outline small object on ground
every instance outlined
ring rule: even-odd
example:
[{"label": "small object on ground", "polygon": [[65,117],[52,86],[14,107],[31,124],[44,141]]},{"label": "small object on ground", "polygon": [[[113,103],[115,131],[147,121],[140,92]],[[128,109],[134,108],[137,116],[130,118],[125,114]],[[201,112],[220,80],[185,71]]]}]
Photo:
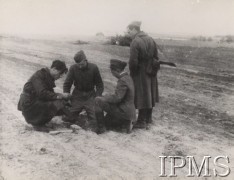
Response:
[{"label": "small object on ground", "polygon": [[49,134],[54,135],[60,134],[61,133],[72,133],[74,131],[72,130],[57,130],[55,131],[50,131]]},{"label": "small object on ground", "polygon": [[46,150],[47,149],[43,147],[39,150],[42,152],[45,152]]},{"label": "small object on ground", "polygon": [[23,130],[18,133],[22,134],[25,134],[26,132],[27,131]]},{"label": "small object on ground", "polygon": [[40,147],[39,154],[44,155],[42,154],[47,154],[48,153],[46,148],[44,147],[42,147],[41,149]]},{"label": "small object on ground", "polygon": [[83,129],[81,127],[75,124],[73,124],[69,127],[74,130],[78,130]]},{"label": "small object on ground", "polygon": [[33,130],[40,132],[44,132],[48,133],[50,131],[48,127],[44,126],[33,126]]}]

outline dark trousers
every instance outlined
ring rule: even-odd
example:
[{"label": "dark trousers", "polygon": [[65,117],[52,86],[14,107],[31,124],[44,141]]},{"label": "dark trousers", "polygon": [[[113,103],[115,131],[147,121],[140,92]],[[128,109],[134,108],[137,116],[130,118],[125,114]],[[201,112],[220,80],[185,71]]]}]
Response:
[{"label": "dark trousers", "polygon": [[[97,120],[98,126],[102,126],[104,125],[108,128],[126,127],[131,123],[130,119],[126,119],[126,115],[119,109],[117,105],[108,103],[103,101],[96,100],[96,104],[95,109]],[[104,112],[106,112],[106,116],[104,118]]]},{"label": "dark trousers", "polygon": [[27,123],[28,123],[34,126],[40,126],[44,125],[50,121],[54,116],[59,115],[66,114],[64,115],[70,116],[69,111],[66,107],[66,104],[67,102],[63,100],[56,100],[54,101],[37,101],[33,104],[31,106],[27,111],[22,111],[22,113]]},{"label": "dark trousers", "polygon": [[71,112],[75,118],[79,115],[82,110],[85,110],[87,114],[88,120],[90,121],[94,121],[96,120],[95,111],[95,105],[94,96],[92,96],[86,99],[79,98],[73,97],[71,103],[72,106],[70,110],[71,110]]},{"label": "dark trousers", "polygon": [[148,108],[150,109],[139,109],[138,114],[137,122],[141,122],[152,123],[152,108]]}]

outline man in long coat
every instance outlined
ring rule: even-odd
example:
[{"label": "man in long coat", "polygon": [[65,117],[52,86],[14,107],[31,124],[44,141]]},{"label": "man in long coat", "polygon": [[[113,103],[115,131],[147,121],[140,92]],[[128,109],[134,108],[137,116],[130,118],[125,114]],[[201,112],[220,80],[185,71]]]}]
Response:
[{"label": "man in long coat", "polygon": [[69,95],[60,93],[55,93],[53,88],[55,87],[55,80],[59,79],[63,74],[67,72],[67,68],[64,62],[58,60],[54,60],[50,68],[43,68],[34,73],[24,86],[23,91],[20,96],[18,104],[18,110],[22,111],[22,113],[27,123],[32,125],[36,128],[42,127],[52,119],[56,115],[60,115],[65,114],[70,116],[69,111],[66,107],[66,101],[69,97]]},{"label": "man in long coat", "polygon": [[[73,115],[73,117],[79,116],[80,112],[83,110],[85,110],[87,114],[89,122],[90,121],[96,121],[95,110],[95,105],[94,98],[102,95],[103,91],[104,88],[102,79],[97,65],[89,62],[88,61],[85,54],[83,50],[79,50],[76,54],[75,53],[74,60],[76,63],[71,66],[68,72],[66,79],[64,83],[63,88],[64,93],[70,93],[72,85],[76,86],[72,92],[71,104],[72,106],[70,110]],[[73,120],[77,119],[78,118],[74,118]]]},{"label": "man in long coat", "polygon": [[[158,86],[157,76],[157,72],[151,73],[148,72],[150,68],[152,69],[152,61],[158,62],[158,54],[157,47],[155,42],[152,38],[142,31],[140,29],[141,22],[135,21],[128,25],[128,33],[132,39],[130,47],[130,55],[129,64],[130,74],[133,79],[135,90],[135,106],[139,111],[137,122],[135,126],[137,128],[146,128],[148,124],[152,122],[152,110],[155,105],[155,103],[159,101]],[[155,71],[159,70],[159,64],[158,64]]]}]

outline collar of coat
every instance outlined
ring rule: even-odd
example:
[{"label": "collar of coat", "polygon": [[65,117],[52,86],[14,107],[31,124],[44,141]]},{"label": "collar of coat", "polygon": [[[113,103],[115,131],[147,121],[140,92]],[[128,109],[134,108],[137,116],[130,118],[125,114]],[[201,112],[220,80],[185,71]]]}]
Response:
[{"label": "collar of coat", "polygon": [[141,31],[135,34],[137,35],[134,36],[134,40],[136,37],[140,37],[147,36],[147,34],[145,32]]},{"label": "collar of coat", "polygon": [[129,73],[125,72],[121,72],[120,75],[119,79],[120,78],[121,78]]},{"label": "collar of coat", "polygon": [[52,87],[54,88],[55,86],[55,79],[51,76],[49,68],[43,68],[42,71],[44,71],[46,76],[46,80],[51,86]]},{"label": "collar of coat", "polygon": [[[89,62],[86,60],[87,63],[85,67],[84,68],[84,69],[77,68],[80,69],[81,71],[85,71],[89,69]],[[78,68],[78,66],[80,65],[76,64]]]}]

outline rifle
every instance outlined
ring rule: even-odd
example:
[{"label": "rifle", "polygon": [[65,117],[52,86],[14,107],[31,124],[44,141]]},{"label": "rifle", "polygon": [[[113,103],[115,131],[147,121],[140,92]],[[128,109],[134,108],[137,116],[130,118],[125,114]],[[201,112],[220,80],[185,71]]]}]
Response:
[{"label": "rifle", "polygon": [[159,61],[158,61],[155,59],[153,59],[151,64],[150,62],[146,68],[146,73],[151,76],[155,76],[160,68],[160,65],[166,65],[176,67],[176,64],[171,62]]},{"label": "rifle", "polygon": [[[160,66],[162,63],[162,65],[166,65],[174,67],[176,67],[176,64],[171,62],[159,61]],[[162,48],[158,46],[160,45],[157,44],[158,53],[163,55],[166,60],[168,60],[168,58],[163,52]]]},{"label": "rifle", "polygon": [[174,67],[176,67],[176,64],[171,62],[159,61],[159,64],[162,65],[166,65]]}]

